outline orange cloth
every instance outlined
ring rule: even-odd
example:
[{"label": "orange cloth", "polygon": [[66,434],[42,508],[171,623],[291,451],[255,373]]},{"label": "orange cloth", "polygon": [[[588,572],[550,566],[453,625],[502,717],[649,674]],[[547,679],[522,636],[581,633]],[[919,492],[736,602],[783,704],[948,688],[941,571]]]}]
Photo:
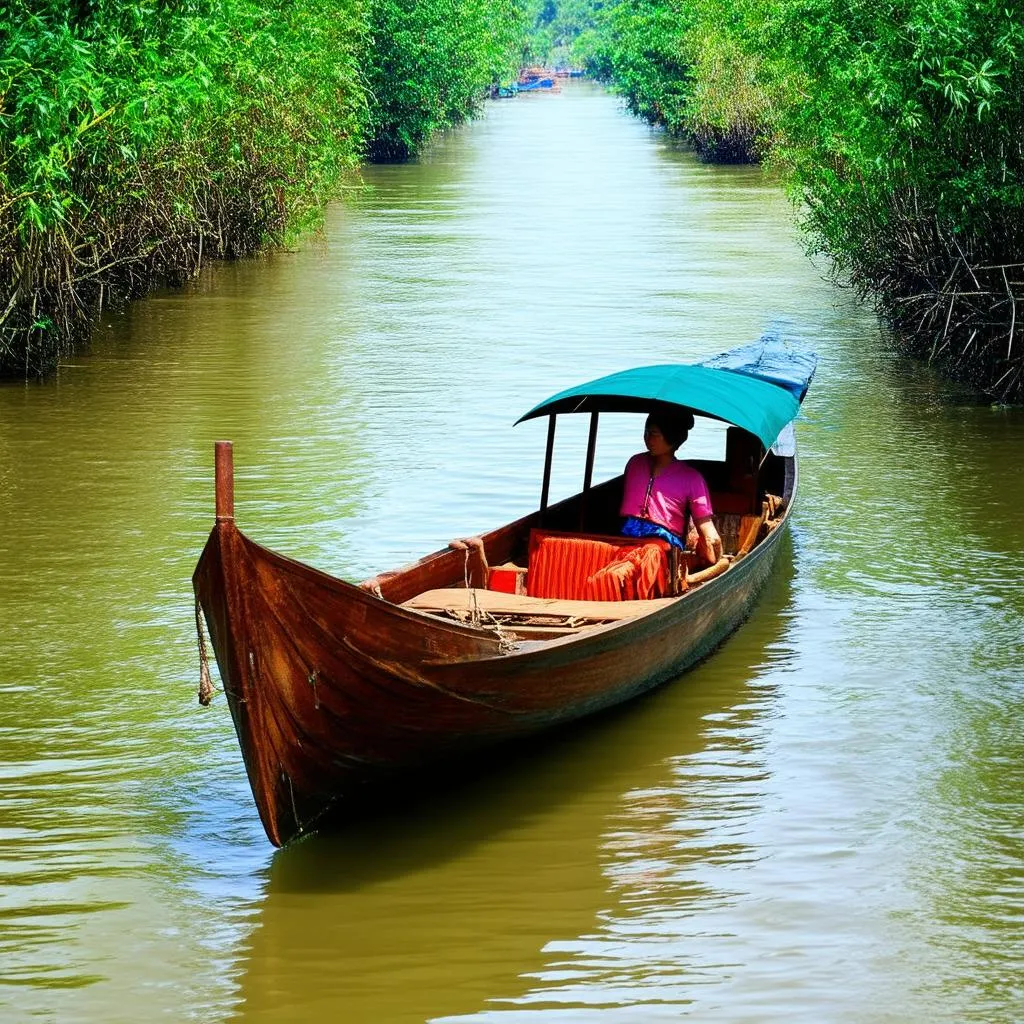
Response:
[{"label": "orange cloth", "polygon": [[527,592],[531,596],[561,599],[586,599],[584,592],[587,579],[619,555],[618,547],[602,541],[581,537],[534,533],[531,538]]},{"label": "orange cloth", "polygon": [[666,595],[669,591],[668,564],[668,543],[658,539],[637,543],[630,537],[620,542],[591,537],[534,532],[531,536],[527,592],[530,596],[569,600],[620,600],[647,599]]},{"label": "orange cloth", "polygon": [[637,566],[629,558],[615,560],[599,569],[585,580],[583,588],[583,598],[589,600],[612,601],[632,600],[636,595],[636,582]]},{"label": "orange cloth", "polygon": [[637,599],[648,599],[664,596],[669,593],[669,579],[667,555],[670,545],[662,540],[638,545],[630,549],[628,557],[636,568],[635,585]]}]

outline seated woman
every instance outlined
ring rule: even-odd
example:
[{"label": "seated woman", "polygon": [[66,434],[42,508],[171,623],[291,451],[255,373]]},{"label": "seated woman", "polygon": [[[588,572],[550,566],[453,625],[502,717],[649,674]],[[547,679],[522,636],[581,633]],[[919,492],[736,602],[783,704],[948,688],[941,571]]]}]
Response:
[{"label": "seated woman", "polygon": [[675,453],[686,439],[694,421],[692,413],[670,407],[652,412],[647,419],[644,432],[646,451],[632,456],[627,463],[624,473],[624,488],[620,514],[625,517],[622,534],[635,537],[657,536],[684,550],[687,514],[692,518],[698,532],[697,552],[710,564],[715,564],[722,556],[722,542],[712,520],[713,512],[706,483],[700,473],[684,461],[676,459]]}]

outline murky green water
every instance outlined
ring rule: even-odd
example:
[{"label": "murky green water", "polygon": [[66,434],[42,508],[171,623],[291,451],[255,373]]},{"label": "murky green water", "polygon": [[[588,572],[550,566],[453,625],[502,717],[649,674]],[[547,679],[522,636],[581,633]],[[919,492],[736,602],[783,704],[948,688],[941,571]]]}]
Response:
[{"label": "murky green water", "polygon": [[[1024,638],[1022,414],[971,405],[918,369],[907,372],[887,355],[871,316],[823,280],[801,253],[786,202],[757,169],[707,168],[624,114],[612,97],[586,86],[492,105],[485,120],[443,139],[416,165],[369,168],[366,194],[330,213],[324,239],[262,261],[213,269],[187,291],[160,295],[104,319],[93,348],[44,385],[0,387],[0,1013],[5,1021],[480,1022],[660,1021],[1015,1022],[1024,1019]],[[273,854],[256,819],[224,700],[199,710],[189,575],[212,520],[212,440],[236,441],[238,521],[254,538],[348,578],[359,578],[526,511],[537,501],[544,426],[513,419],[556,388],[633,364],[699,357],[756,337],[769,326],[818,349],[823,360],[801,424],[802,498],[777,576],[754,617],[705,665],[641,703],[478,774],[434,803]],[[557,489],[566,494],[580,483],[585,424],[560,436]],[[598,470],[610,474],[638,444],[636,422],[602,436]],[[719,442],[711,431],[689,445],[709,452]]]}]

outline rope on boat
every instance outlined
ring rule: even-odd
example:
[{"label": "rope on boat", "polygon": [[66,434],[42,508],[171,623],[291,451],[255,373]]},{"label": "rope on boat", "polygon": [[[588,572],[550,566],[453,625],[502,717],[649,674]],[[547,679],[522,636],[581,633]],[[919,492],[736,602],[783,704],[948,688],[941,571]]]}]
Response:
[{"label": "rope on boat", "polygon": [[[464,583],[471,596],[470,624],[477,627],[492,629],[496,634],[501,652],[507,654],[518,650],[518,644],[514,638],[505,632],[500,622],[492,615],[479,607],[477,595],[477,588],[470,586],[469,560],[471,545],[464,541],[451,542],[464,547]],[[481,559],[486,567],[486,558],[483,552],[483,545],[480,541]]]},{"label": "rope on boat", "polygon": [[300,834],[303,830],[303,826],[299,818],[295,798],[293,783],[289,774],[284,769],[281,765],[281,774],[283,779],[287,780],[289,788],[293,817],[297,829]]},{"label": "rope on boat", "polygon": [[494,629],[499,643],[499,650],[504,654],[510,654],[516,652],[519,648],[518,642],[511,636],[505,632],[500,622],[488,613],[488,617],[493,621],[488,624]]},{"label": "rope on boat", "polygon": [[203,619],[200,602],[197,596],[195,604],[196,623],[200,663],[200,680],[198,690],[198,699],[201,706],[208,707],[216,690],[209,669],[209,663]]}]

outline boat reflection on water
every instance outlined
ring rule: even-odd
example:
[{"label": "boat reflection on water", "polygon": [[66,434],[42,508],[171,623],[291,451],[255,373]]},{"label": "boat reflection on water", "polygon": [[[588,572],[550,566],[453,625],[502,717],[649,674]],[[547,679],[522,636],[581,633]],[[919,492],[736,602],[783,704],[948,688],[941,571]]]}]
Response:
[{"label": "boat reflection on water", "polygon": [[[735,746],[735,756],[756,761],[757,721],[772,702],[763,677],[790,656],[789,629],[793,566],[791,539],[786,537],[772,578],[753,617],[715,655],[681,679],[638,702],[504,753],[503,764],[474,771],[474,776],[379,819],[351,821],[342,831],[318,834],[273,855],[256,929],[242,953],[236,1021],[321,1021],[342,1015],[347,1022],[411,1022],[482,1011],[492,999],[517,999],[536,983],[530,976],[549,968],[554,955],[545,945],[594,933],[601,912],[615,902],[616,882],[605,875],[609,828],[618,833],[635,806],[636,793],[672,790],[672,815],[685,815],[688,798],[672,768],[680,757],[699,756],[710,740]],[[712,830],[698,793],[693,794],[699,813],[693,827]],[[695,891],[694,901],[719,897]]]}]

